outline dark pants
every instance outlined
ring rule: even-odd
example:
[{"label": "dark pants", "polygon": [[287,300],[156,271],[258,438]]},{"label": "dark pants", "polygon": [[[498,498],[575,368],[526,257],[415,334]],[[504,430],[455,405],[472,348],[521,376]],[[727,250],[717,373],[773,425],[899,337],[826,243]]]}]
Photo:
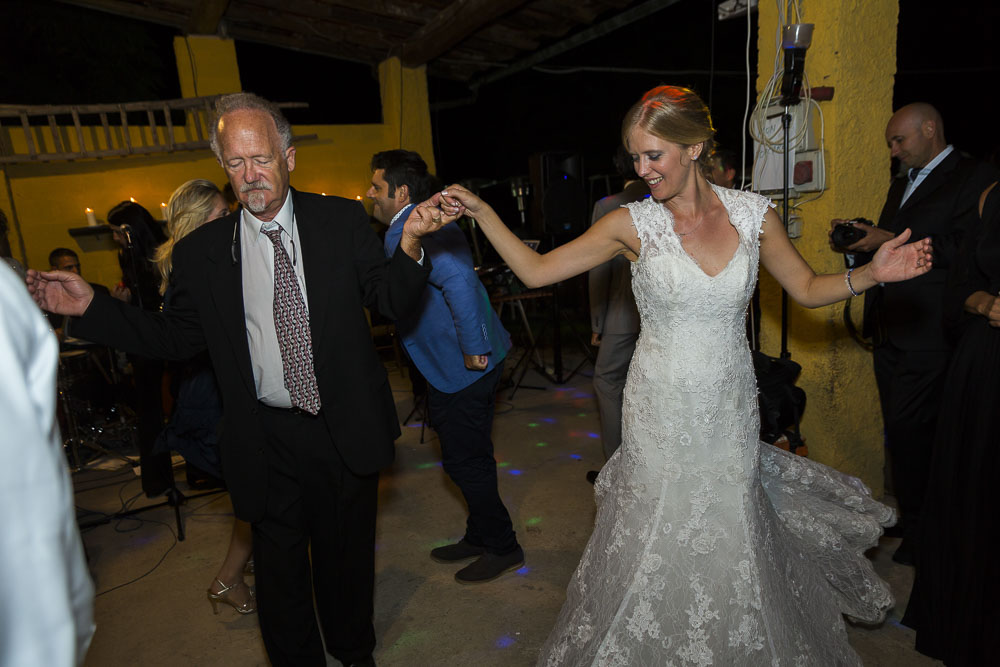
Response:
[{"label": "dark pants", "polygon": [[606,461],[610,458],[620,446],[622,438],[622,401],[629,366],[637,343],[638,333],[626,333],[622,334],[603,334],[594,366],[593,381],[600,417],[602,444]]},{"label": "dark pants", "polygon": [[931,462],[933,442],[942,395],[944,381],[950,352],[940,350],[902,350],[888,343],[874,349],[874,369],[880,395],[885,432],[886,445],[890,457],[893,490],[899,504],[904,539],[909,540],[911,548],[915,546]]},{"label": "dark pants", "polygon": [[438,434],[442,452],[442,463],[445,471],[462,492],[469,510],[465,540],[471,544],[485,547],[489,553],[506,554],[518,547],[510,516],[499,495],[496,464],[491,436],[497,386],[502,374],[503,362],[472,384],[455,393],[443,393],[428,384],[430,425]]},{"label": "dark pants", "polygon": [[358,476],[346,468],[332,443],[323,418],[261,407],[261,421],[266,437],[265,455],[268,468],[265,517],[252,525],[259,621],[268,656],[275,667],[322,666],[326,663],[316,619],[317,610],[327,651],[341,662],[350,663],[370,655],[376,645],[372,621],[374,584],[374,549],[378,475]]},{"label": "dark pants", "polygon": [[156,440],[164,426],[162,389],[164,365],[162,361],[135,355],[127,355],[133,370],[134,389],[134,398],[136,409],[138,446],[140,455],[141,485],[143,490],[148,497],[158,496],[174,485],[174,479],[170,451],[156,452]]}]

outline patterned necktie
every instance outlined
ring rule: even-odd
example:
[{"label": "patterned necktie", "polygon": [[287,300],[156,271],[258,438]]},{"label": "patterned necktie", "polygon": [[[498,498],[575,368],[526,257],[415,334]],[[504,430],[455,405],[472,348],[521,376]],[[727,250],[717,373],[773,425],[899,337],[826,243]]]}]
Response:
[{"label": "patterned necktie", "polygon": [[292,405],[314,415],[318,413],[321,405],[318,387],[314,369],[312,345],[308,314],[294,269],[281,242],[281,227],[269,230],[262,229],[274,245],[274,285],[273,316],[283,364],[284,385],[290,394]]},{"label": "patterned necktie", "polygon": [[908,170],[908,179],[912,184],[917,179],[923,169],[919,167],[913,167]]}]

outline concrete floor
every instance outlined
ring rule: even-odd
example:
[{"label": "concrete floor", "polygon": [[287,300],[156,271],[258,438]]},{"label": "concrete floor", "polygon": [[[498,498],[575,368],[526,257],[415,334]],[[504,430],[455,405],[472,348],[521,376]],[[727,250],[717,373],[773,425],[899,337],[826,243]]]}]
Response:
[{"label": "concrete floor", "polygon": [[[374,657],[381,667],[440,665],[455,666],[532,665],[563,601],[565,588],[591,531],[594,513],[592,489],[584,474],[602,463],[596,407],[590,383],[589,365],[584,372],[558,387],[529,372],[527,380],[545,390],[520,389],[512,400],[507,389],[499,397],[494,435],[501,491],[527,556],[524,569],[478,587],[458,585],[452,576],[460,566],[441,565],[428,558],[429,549],[461,537],[465,518],[462,499],[441,469],[437,441],[429,429],[421,445],[419,423],[407,425],[397,445],[397,463],[382,476],[377,543],[375,621],[378,644]],[[84,539],[96,588],[95,616],[98,628],[85,664],[89,667],[129,665],[267,665],[255,615],[241,616],[227,606],[215,617],[204,594],[226,552],[232,516],[227,494],[191,498],[182,508],[187,539],[177,542],[172,508],[164,507],[143,512],[139,517],[85,529]],[[884,538],[872,555],[879,573],[891,583],[899,604],[880,628],[849,628],[850,640],[869,667],[905,667],[940,664],[913,651],[914,633],[898,623],[912,583],[912,569],[893,564],[889,557],[899,540]],[[78,509],[112,513],[139,493],[138,479],[129,467],[116,470],[87,470],[74,476]],[[402,418],[413,407],[407,383],[390,365],[398,412]],[[136,505],[152,502],[138,497]],[[93,516],[81,514],[81,524]]]}]

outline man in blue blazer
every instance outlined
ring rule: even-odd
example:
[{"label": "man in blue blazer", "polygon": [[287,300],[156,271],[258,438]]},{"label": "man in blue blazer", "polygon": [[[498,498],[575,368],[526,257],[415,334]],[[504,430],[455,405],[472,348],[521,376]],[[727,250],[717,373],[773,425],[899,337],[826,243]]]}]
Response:
[{"label": "man in blue blazer", "polygon": [[[491,435],[496,391],[511,342],[491,305],[475,270],[465,237],[457,225],[449,225],[423,239],[423,248],[432,266],[427,286],[417,307],[397,320],[397,330],[414,364],[427,380],[430,423],[440,438],[443,468],[463,493],[469,509],[465,535],[458,543],[436,548],[430,554],[437,561],[450,563],[476,558],[474,562],[455,573],[460,584],[486,582],[523,565],[523,551],[518,544],[508,512],[500,498]],[[384,241],[386,256],[393,257],[400,242],[403,226],[417,202],[425,201],[435,193],[437,182],[418,153],[402,150],[378,152],[372,159],[372,184],[367,194],[373,201],[373,216],[388,227]]]}]

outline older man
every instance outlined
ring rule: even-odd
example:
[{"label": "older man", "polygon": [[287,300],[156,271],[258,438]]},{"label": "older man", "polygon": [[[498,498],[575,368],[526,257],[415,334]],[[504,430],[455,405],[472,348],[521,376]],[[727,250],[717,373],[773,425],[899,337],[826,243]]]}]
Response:
[{"label": "older man", "polygon": [[[877,226],[856,225],[867,232],[865,237],[841,251],[858,254],[863,263],[885,242],[910,227],[914,239],[932,237],[934,256],[932,271],[907,282],[888,284],[867,291],[865,306],[865,334],[874,338],[874,366],[884,421],[886,444],[890,456],[893,486],[900,510],[903,541],[892,558],[902,564],[912,564],[943,381],[950,351],[943,327],[943,292],[949,270],[964,235],[978,223],[977,204],[980,192],[998,177],[994,167],[962,155],[946,142],[941,115],[930,104],[916,103],[902,107],[890,118],[884,135],[892,157],[899,160],[901,174],[892,181]],[[833,225],[849,222],[838,218]]]},{"label": "older man", "polygon": [[407,221],[397,253],[387,260],[359,202],[294,191],[288,181],[297,161],[289,123],[273,104],[244,92],[219,99],[211,144],[244,209],[202,226],[179,243],[174,251],[170,305],[162,314],[145,312],[96,294],[75,273],[29,273],[29,287],[43,308],[80,316],[77,332],[127,350],[170,359],[185,359],[207,347],[217,376],[224,403],[224,427],[221,442],[223,468],[237,516],[252,523],[260,624],[267,652],[273,665],[326,665],[314,608],[318,611],[326,650],[346,665],[372,665],[375,519],[378,471],[393,460],[393,441],[400,433],[387,376],[374,349],[363,310],[367,306],[394,320],[418,302],[431,266],[422,264],[421,237],[441,224]]}]

